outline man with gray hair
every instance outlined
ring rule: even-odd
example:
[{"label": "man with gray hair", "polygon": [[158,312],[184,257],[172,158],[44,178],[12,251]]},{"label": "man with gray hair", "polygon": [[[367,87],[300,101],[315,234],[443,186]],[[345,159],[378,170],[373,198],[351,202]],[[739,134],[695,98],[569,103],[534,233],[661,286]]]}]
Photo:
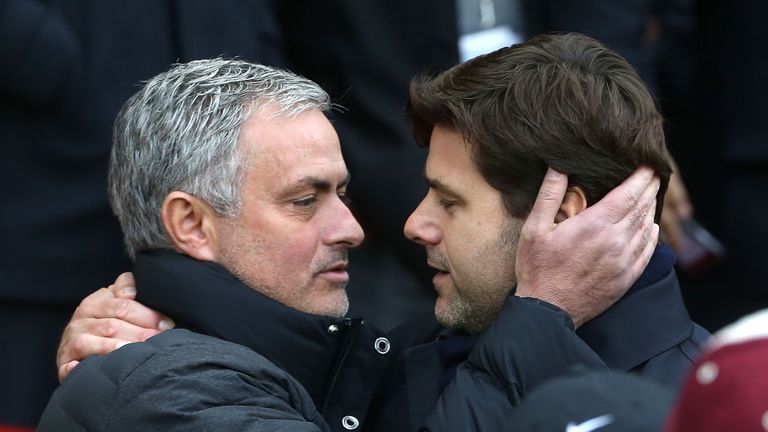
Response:
[{"label": "man with gray hair", "polygon": [[[289,72],[236,60],[213,59],[180,64],[150,80],[122,109],[115,124],[109,179],[110,200],[123,229],[128,253],[135,262],[134,274],[141,291],[141,301],[172,316],[183,330],[171,330],[145,343],[126,346],[110,356],[89,359],[56,391],[39,424],[39,430],[156,430],[172,428],[230,430],[330,430],[328,424],[356,427],[366,410],[375,386],[360,387],[361,381],[377,382],[388,358],[388,340],[358,319],[346,319],[347,250],[363,241],[363,232],[347,206],[345,192],[349,178],[336,133],[324,114],[330,107],[329,97],[317,84]],[[356,388],[354,394],[338,390]]]}]

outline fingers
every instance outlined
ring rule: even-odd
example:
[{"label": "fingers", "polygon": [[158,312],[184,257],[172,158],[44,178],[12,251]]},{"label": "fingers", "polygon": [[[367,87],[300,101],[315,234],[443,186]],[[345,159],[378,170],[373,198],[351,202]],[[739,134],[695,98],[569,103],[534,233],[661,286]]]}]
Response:
[{"label": "fingers", "polygon": [[89,356],[106,354],[127,343],[140,342],[161,333],[161,330],[136,326],[121,320],[109,318],[83,318],[70,323],[65,330],[62,341],[57,353],[57,363],[59,367],[60,380],[68,373],[67,369],[61,368],[73,361],[81,360]]},{"label": "fingers", "polygon": [[110,289],[102,289],[83,300],[73,316],[73,320],[84,318],[115,318],[140,327],[163,330],[166,330],[174,326],[173,321],[158,312],[143,305],[134,300],[122,298],[115,298]]},{"label": "fingers", "polygon": [[114,299],[114,296],[109,288],[101,288],[83,299],[75,311],[72,320],[73,321],[77,319],[89,317],[95,317],[103,314],[103,312],[99,313],[103,308],[102,304],[110,299]]},{"label": "fingers", "polygon": [[143,305],[133,300],[121,299],[107,299],[108,304],[107,307],[108,316],[141,327],[162,330],[171,329],[174,325],[173,321],[158,312]]},{"label": "fingers", "polygon": [[80,362],[76,361],[72,361],[61,365],[58,369],[58,377],[60,382],[63,382],[64,380],[75,367]]},{"label": "fingers", "polygon": [[[135,325],[128,322],[112,318],[102,318],[100,319],[92,318],[81,320],[71,325],[72,331],[78,334],[86,334],[92,336],[117,339],[132,342],[140,342],[145,340],[162,332],[164,330],[153,328],[147,328]],[[104,354],[101,352],[94,352],[88,354]]]},{"label": "fingers", "polygon": [[69,372],[65,367],[73,362],[79,361],[93,355],[105,355],[133,341],[98,336],[90,334],[78,334],[77,336],[69,339],[61,344],[57,357],[57,364],[59,364],[59,369],[60,379],[62,379],[62,372]]},{"label": "fingers", "polygon": [[660,227],[654,223],[650,227],[646,234],[643,237],[640,245],[642,248],[637,258],[634,262],[631,273],[627,275],[630,280],[630,284],[632,284],[638,279],[645,269],[650,261],[658,242]]},{"label": "fingers", "polygon": [[558,211],[561,205],[568,186],[567,176],[560,173],[549,167],[544,178],[535,202],[531,211],[525,223],[531,229],[537,231],[553,225]]},{"label": "fingers", "polygon": [[658,232],[654,233],[654,230],[658,231],[658,226],[654,222],[656,206],[656,201],[654,192],[657,188],[649,186],[638,201],[637,207],[619,223],[612,226],[612,237],[619,239],[625,245],[624,248],[628,253],[632,263],[637,263],[640,258],[644,256],[648,249],[652,255],[658,239]]},{"label": "fingers", "polygon": [[136,293],[135,282],[132,273],[126,272],[120,275],[113,284],[109,286],[109,289],[115,297],[129,299],[135,299]]},{"label": "fingers", "polygon": [[655,201],[645,213],[638,224],[628,218],[613,227],[618,231],[614,235],[618,237],[627,238],[626,249],[630,256],[633,269],[632,273],[637,273],[629,277],[638,277],[643,271],[655,249],[658,242],[660,226],[653,222],[656,207]]},{"label": "fingers", "polygon": [[651,185],[659,180],[654,180],[653,171],[649,168],[645,167],[641,167],[620,185],[604,196],[599,202],[585,210],[585,212],[596,213],[600,214],[601,219],[609,223],[617,223],[637,208],[638,202],[644,202],[641,198]]},{"label": "fingers", "polygon": [[657,201],[657,196],[660,183],[659,179],[654,177],[652,181],[644,191],[639,196],[634,206],[626,215],[621,222],[628,222],[630,227],[640,226],[649,217],[652,221],[655,217],[655,213]]},{"label": "fingers", "polygon": [[70,322],[65,329],[57,354],[57,361],[59,377],[62,381],[80,360],[92,355],[106,354],[127,343],[143,341],[173,327],[173,321],[158,312],[146,307],[134,300],[135,292],[133,276],[129,273],[124,273],[108,288],[103,288],[86,297],[77,308]]}]

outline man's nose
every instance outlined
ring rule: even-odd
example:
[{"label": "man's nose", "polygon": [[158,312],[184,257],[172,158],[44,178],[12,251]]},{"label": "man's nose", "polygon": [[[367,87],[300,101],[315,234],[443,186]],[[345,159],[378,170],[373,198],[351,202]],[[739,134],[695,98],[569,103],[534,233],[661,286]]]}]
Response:
[{"label": "man's nose", "polygon": [[347,247],[352,248],[359,246],[362,242],[364,238],[364,231],[352,213],[348,206],[339,199],[337,210],[332,216],[334,228],[330,233],[327,239],[328,244],[345,244]]},{"label": "man's nose", "polygon": [[425,246],[438,244],[441,239],[441,233],[439,228],[433,219],[429,216],[425,210],[426,205],[424,199],[406,221],[404,228],[404,235],[410,240]]}]

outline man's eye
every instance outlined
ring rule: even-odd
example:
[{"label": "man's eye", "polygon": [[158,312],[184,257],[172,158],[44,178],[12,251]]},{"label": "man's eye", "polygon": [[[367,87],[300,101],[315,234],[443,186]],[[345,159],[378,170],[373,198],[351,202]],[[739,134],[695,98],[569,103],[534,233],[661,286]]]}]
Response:
[{"label": "man's eye", "polygon": [[339,199],[347,206],[350,206],[352,201],[350,197],[345,193],[347,192],[342,192],[338,193],[338,195]]},{"label": "man's eye", "polygon": [[452,208],[456,203],[455,201],[451,201],[443,199],[440,199],[439,202],[440,205],[443,209],[448,210]]},{"label": "man's eye", "polygon": [[314,205],[317,201],[316,197],[312,196],[308,197],[293,201],[293,205],[299,207],[310,207]]}]

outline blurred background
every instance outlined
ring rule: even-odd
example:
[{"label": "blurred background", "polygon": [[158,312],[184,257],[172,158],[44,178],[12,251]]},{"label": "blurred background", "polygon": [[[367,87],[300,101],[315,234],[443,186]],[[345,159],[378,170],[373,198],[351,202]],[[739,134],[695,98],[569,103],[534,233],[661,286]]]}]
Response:
[{"label": "blurred background", "polygon": [[130,2],[99,0],[0,0],[0,140],[5,155],[0,160],[0,174],[7,191],[0,214],[0,431],[31,430],[56,385],[55,352],[62,329],[80,300],[131,267],[123,251],[120,229],[106,201],[106,171],[113,119],[123,102],[138,89],[139,84],[175,63],[223,55],[288,68],[320,83],[343,108],[332,115],[349,169],[355,175],[350,189],[354,210],[367,233],[365,244],[351,254],[351,312],[386,330],[414,315],[432,312],[434,296],[423,250],[404,239],[401,227],[426,190],[421,176],[426,152],[415,145],[403,116],[409,80],[417,74],[437,72],[473,56],[549,31],[579,31],[602,41],[632,62],[656,95],[667,122],[668,145],[680,171],[669,193],[664,222],[665,236],[678,252],[678,271],[692,318],[712,331],[746,313],[768,306],[766,247],[768,243],[768,106],[768,29],[768,3],[761,0],[385,0],[134,0]]}]

